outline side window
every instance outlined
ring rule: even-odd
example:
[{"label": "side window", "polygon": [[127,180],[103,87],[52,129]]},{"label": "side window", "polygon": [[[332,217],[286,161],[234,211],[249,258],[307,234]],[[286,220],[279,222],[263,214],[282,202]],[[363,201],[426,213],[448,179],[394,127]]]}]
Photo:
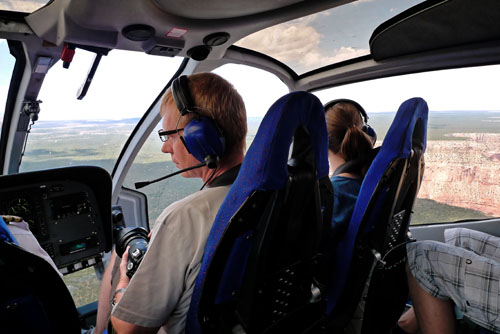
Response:
[{"label": "side window", "polygon": [[414,209],[412,224],[424,224],[476,219],[483,219],[500,216],[500,104],[494,87],[498,87],[500,75],[500,66],[486,66],[473,68],[448,70],[408,75],[364,82],[321,91],[317,93],[323,103],[336,98],[350,98],[361,104],[370,116],[369,124],[376,129],[378,136],[377,146],[381,144],[398,108],[403,101],[414,96],[420,96],[428,102],[429,113],[425,159],[425,169],[422,183]]},{"label": "side window", "polygon": [[[214,72],[228,80],[242,96],[246,106],[248,120],[247,149],[250,145],[256,133],[262,119],[267,110],[275,100],[288,92],[287,87],[275,76],[267,72],[246,66],[230,64],[218,68]],[[138,181],[155,179],[177,170],[171,159],[170,155],[161,152],[161,143],[156,132],[153,131],[137,156],[124,182],[124,186],[134,189],[134,183]],[[179,175],[146,187],[139,190],[147,195],[150,224],[151,227],[161,212],[171,203],[199,190],[202,185],[201,180],[184,178]],[[161,123],[156,127],[161,129]]]},{"label": "side window", "polygon": [[[162,143],[159,138],[157,131],[155,129],[149,136],[134,161],[123,183],[124,187],[135,189],[134,184],[139,181],[153,180],[174,172],[178,170],[175,165],[171,160],[170,154],[165,154],[161,152]],[[149,224],[151,229],[156,219],[165,208],[172,203],[189,195],[200,189],[203,183],[200,179],[183,178],[179,175],[147,186],[138,190],[147,195]],[[156,129],[162,128],[161,120],[156,127]]]},{"label": "side window", "polygon": [[243,65],[229,64],[216,69],[214,72],[220,75],[233,84],[242,97],[245,103],[247,115],[247,125],[248,129],[247,136],[247,149],[249,148],[257,132],[259,125],[267,111],[278,98],[288,93],[289,91],[285,84],[273,74],[256,68]]},{"label": "side window", "polygon": [[0,68],[0,126],[3,122],[7,98],[11,77],[12,73],[15,63],[15,58],[10,55],[8,44],[5,39],[0,39],[0,62],[2,65]]}]

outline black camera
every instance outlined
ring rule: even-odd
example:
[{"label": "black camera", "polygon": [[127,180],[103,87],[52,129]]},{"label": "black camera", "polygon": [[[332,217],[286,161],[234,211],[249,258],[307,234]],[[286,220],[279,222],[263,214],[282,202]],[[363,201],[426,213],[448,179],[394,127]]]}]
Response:
[{"label": "black camera", "polygon": [[127,269],[126,275],[131,278],[136,271],[147,249],[149,238],[148,236],[149,232],[144,227],[126,227],[121,207],[119,206],[112,206],[113,230],[113,236],[116,252],[119,257],[121,257],[129,245]]}]

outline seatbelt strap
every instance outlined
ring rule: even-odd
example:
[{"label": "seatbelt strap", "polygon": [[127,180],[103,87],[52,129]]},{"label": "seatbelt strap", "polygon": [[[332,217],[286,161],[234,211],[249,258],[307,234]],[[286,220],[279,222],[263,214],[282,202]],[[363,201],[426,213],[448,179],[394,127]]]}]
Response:
[{"label": "seatbelt strap", "polygon": [[4,241],[18,245],[18,243],[17,241],[12,234],[7,226],[7,225],[2,218],[1,216],[0,219],[0,240]]}]

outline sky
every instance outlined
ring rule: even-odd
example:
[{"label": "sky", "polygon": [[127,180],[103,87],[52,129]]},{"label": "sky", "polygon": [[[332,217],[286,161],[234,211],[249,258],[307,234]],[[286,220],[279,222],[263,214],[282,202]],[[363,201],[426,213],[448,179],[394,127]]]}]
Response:
[{"label": "sky", "polygon": [[369,40],[372,33],[378,25],[397,14],[422,1],[420,0],[359,0],[354,2],[273,26],[250,35],[238,41],[237,45],[268,54],[286,64],[300,74],[314,69],[318,67],[369,54]]},{"label": "sky", "polygon": [[[178,67],[182,59],[152,56],[140,53],[114,50],[103,58],[86,97],[81,101],[76,99],[77,92],[84,80],[92,62],[93,54],[82,50],[78,50],[69,69],[64,69],[60,62],[56,63],[46,76],[38,98],[42,100],[40,120],[85,119],[119,119],[141,117]],[[367,41],[373,27],[388,17],[409,7],[415,0],[362,0],[339,9],[316,14],[266,29],[243,40],[238,44],[265,52],[295,67],[299,72],[351,57],[366,54],[368,50]],[[500,65],[475,68],[433,72],[376,80],[329,89],[316,93],[324,103],[335,98],[349,98],[358,101],[369,113],[395,111],[404,100],[416,96],[426,99],[431,110],[500,110],[500,101],[497,97],[500,78]],[[263,71],[240,65],[227,65],[215,71],[231,82],[241,94],[246,104],[248,117],[261,117],[276,99],[287,93],[287,89],[282,82],[273,75]],[[14,59],[9,55],[6,41],[0,40],[0,114],[2,116]],[[5,9],[14,4],[15,0],[1,1],[0,7]],[[352,21],[352,11],[358,11],[362,13],[357,22]],[[362,15],[375,14],[377,19],[369,22]],[[36,5],[36,1],[22,1],[23,6]]]}]

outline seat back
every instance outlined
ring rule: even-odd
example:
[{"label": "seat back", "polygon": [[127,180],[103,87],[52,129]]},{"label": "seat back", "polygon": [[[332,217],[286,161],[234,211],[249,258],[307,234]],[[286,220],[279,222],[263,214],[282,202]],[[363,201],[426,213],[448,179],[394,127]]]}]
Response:
[{"label": "seat back", "polygon": [[406,252],[405,244],[408,240],[408,231],[413,205],[417,195],[423,174],[424,162],[423,158],[426,146],[426,137],[428,106],[422,98],[413,98],[404,102],[398,110],[379,151],[368,170],[361,187],[348,230],[336,246],[332,268],[333,278],[328,291],[328,305],[327,312],[330,318],[330,327],[340,333],[352,318],[357,306],[364,303],[364,311],[360,310],[356,316],[363,320],[358,324],[358,331],[365,333],[385,333],[395,324],[404,307],[408,295],[404,267]]},{"label": "seat back", "polygon": [[[320,269],[322,260],[323,232],[330,225],[332,206],[332,186],[328,178],[327,133],[323,108],[320,102],[314,95],[304,92],[293,92],[282,97],[269,109],[245,158],[238,176],[230,190],[219,211],[209,236],[200,272],[194,291],[188,316],[187,333],[231,333],[238,329],[248,333],[259,333],[304,332],[324,315],[325,303],[321,296],[321,289],[325,283]],[[291,140],[294,148],[289,159]]]},{"label": "seat back", "polygon": [[62,279],[48,262],[41,258],[22,249],[15,244],[0,240],[0,285],[3,291],[0,295],[0,333],[39,334],[66,333],[81,333],[79,318],[76,307],[71,296]]}]

